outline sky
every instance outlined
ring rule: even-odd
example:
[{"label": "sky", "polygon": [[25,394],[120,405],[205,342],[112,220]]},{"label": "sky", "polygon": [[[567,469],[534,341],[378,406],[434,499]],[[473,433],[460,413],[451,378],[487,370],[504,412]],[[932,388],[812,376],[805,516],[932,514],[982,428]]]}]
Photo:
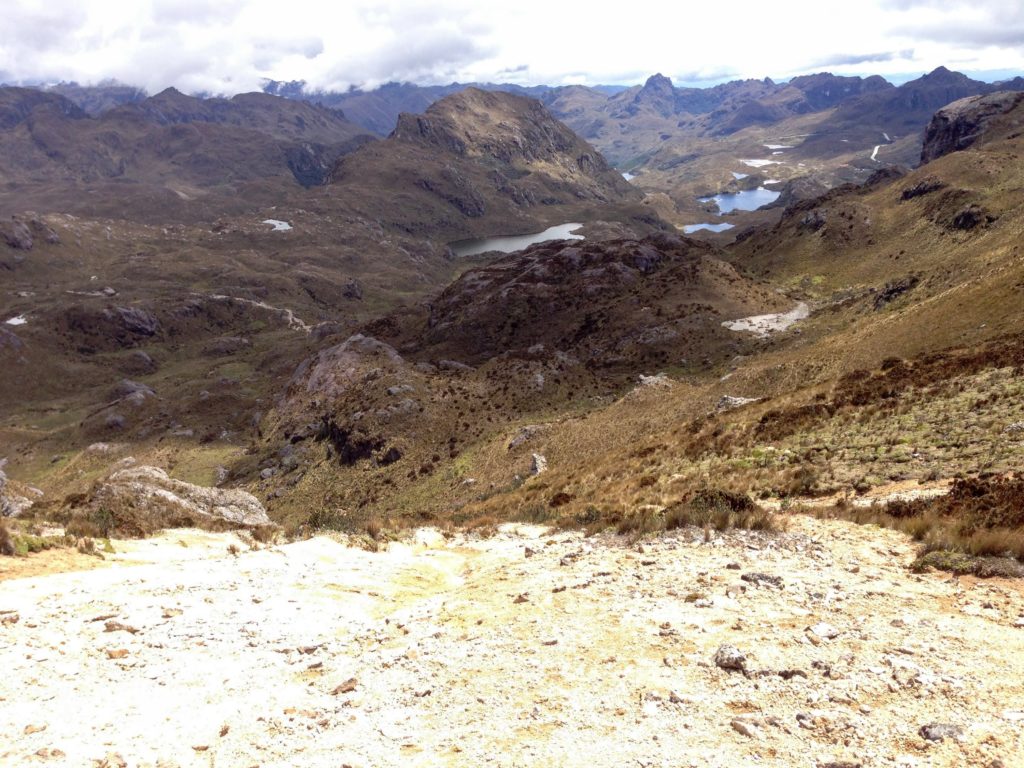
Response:
[{"label": "sky", "polygon": [[169,85],[191,93],[231,94],[259,89],[266,80],[305,80],[311,90],[369,89],[390,81],[436,84],[454,82],[508,82],[522,84],[635,84],[660,71],[679,85],[708,85],[737,78],[787,77],[826,70],[838,74],[880,74],[898,82],[944,65],[992,81],[1024,72],[1024,2],[1020,0],[793,0],[708,2],[560,2],[556,0],[447,0],[421,1],[316,0],[4,0],[4,18],[0,33],[0,82],[29,84],[75,81],[85,85],[112,79],[156,93]]}]

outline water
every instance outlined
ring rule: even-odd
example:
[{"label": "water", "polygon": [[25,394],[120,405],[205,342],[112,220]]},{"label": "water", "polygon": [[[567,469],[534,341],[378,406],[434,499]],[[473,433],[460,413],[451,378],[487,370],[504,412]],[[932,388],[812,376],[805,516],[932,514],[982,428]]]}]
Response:
[{"label": "water", "polygon": [[288,231],[292,229],[290,223],[274,219],[266,219],[262,223],[270,225],[273,227],[273,231]]},{"label": "water", "polygon": [[633,174],[628,172],[622,172],[622,176],[626,181],[630,181],[637,177]]},{"label": "water", "polygon": [[737,180],[741,180],[747,178],[750,174],[736,172],[732,172],[733,177]]},{"label": "water", "polygon": [[534,244],[552,240],[583,240],[584,236],[570,233],[584,225],[580,223],[569,223],[555,226],[538,233],[512,236],[480,238],[457,241],[449,244],[455,256],[460,257],[472,256],[491,251],[498,251],[504,253],[510,253],[524,249]]},{"label": "water", "polygon": [[15,326],[19,326],[24,325],[28,322],[24,315],[20,315],[11,318],[5,321],[7,325]]},{"label": "water", "polygon": [[726,213],[734,210],[753,211],[773,202],[780,196],[780,192],[767,189],[763,187],[759,187],[753,190],[742,191],[734,194],[722,194],[710,197],[699,198],[699,202],[715,202],[722,213]]},{"label": "water", "polygon": [[697,224],[686,225],[682,228],[685,234],[690,234],[702,230],[707,230],[713,232],[721,232],[733,228],[734,224],[726,223],[713,224],[711,223],[701,223]]}]

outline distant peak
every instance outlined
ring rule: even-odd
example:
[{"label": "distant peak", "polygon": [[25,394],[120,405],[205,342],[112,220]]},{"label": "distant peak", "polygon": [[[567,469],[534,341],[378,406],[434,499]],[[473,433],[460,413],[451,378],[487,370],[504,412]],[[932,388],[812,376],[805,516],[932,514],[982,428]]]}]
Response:
[{"label": "distant peak", "polygon": [[667,86],[672,87],[672,81],[659,72],[649,77],[645,83],[644,88],[656,87],[662,87]]}]

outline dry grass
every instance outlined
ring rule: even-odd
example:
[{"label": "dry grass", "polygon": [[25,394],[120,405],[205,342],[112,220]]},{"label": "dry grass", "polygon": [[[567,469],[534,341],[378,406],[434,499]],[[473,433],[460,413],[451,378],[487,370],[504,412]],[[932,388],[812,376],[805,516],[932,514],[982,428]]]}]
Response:
[{"label": "dry grass", "polygon": [[816,517],[845,519],[861,524],[872,524],[904,532],[922,544],[915,568],[935,567],[958,573],[973,573],[977,575],[1024,575],[1024,477],[1007,478],[968,478],[955,481],[948,495],[932,499],[894,500],[883,506],[859,507],[841,502],[832,507],[813,511]]},{"label": "dry grass", "polygon": [[12,556],[16,553],[14,541],[3,520],[0,520],[0,555],[7,556]]}]

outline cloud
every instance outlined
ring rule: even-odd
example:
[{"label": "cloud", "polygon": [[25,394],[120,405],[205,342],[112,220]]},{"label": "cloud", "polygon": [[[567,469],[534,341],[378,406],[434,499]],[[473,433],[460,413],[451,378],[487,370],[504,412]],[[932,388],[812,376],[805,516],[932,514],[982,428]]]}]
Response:
[{"label": "cloud", "polygon": [[902,49],[904,50],[862,54],[838,54],[818,59],[811,64],[809,68],[824,67],[845,66],[901,60],[911,60],[914,56],[914,49]]},{"label": "cloud", "polygon": [[305,80],[314,88],[372,87],[391,80],[430,83],[507,80],[521,84],[640,83],[656,70],[671,74],[678,84],[705,85],[736,78],[779,78],[829,67],[843,73],[897,73],[945,64],[975,70],[1024,70],[1024,4],[1017,0],[873,0],[820,6],[809,16],[809,0],[735,0],[727,12],[708,4],[659,4],[656,22],[640,29],[626,25],[622,8],[592,5],[582,14],[577,4],[537,0],[518,0],[514,5],[464,0],[348,0],[328,4],[310,0],[148,0],[5,0],[0,39],[0,69],[8,80],[76,80],[85,84],[113,77],[154,92],[169,85],[216,94],[258,89],[263,79]]}]

